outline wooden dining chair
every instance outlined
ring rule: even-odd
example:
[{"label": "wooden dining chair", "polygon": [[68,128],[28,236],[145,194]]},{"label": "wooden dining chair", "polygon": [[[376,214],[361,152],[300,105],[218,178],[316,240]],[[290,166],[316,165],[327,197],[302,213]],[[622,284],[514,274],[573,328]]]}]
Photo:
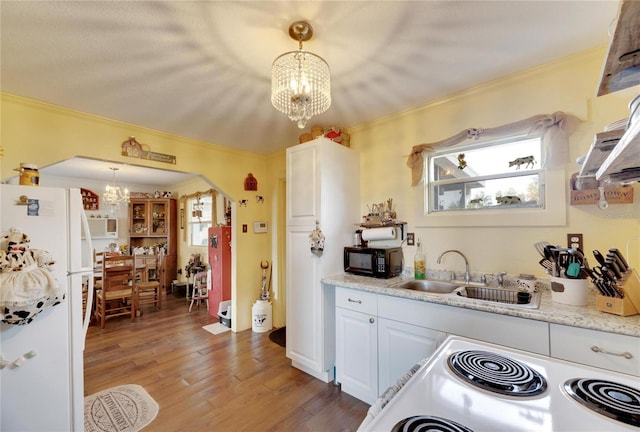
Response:
[{"label": "wooden dining chair", "polygon": [[96,291],[96,306],[95,315],[100,320],[101,328],[105,328],[106,323],[106,319],[110,317],[130,315],[132,321],[135,321],[134,277],[135,271],[135,261],[133,256],[105,256],[103,260],[102,283],[101,288]]},{"label": "wooden dining chair", "polygon": [[157,309],[161,309],[162,303],[162,295],[157,270],[158,264],[158,260],[157,256],[136,257],[136,276],[134,286],[134,301],[136,308],[136,313],[138,316],[142,315],[141,307],[144,305],[154,305]]},{"label": "wooden dining chair", "polygon": [[94,280],[94,288],[99,290],[102,286],[102,277],[103,259],[107,252],[97,252],[94,248],[93,254],[93,258]]}]

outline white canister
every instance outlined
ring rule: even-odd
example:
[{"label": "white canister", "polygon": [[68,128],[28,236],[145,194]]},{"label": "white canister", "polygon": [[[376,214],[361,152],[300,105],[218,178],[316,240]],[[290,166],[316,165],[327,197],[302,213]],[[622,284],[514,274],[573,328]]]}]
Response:
[{"label": "white canister", "polygon": [[551,277],[551,285],[552,301],[558,303],[577,306],[586,305],[588,302],[588,292],[589,284],[587,279],[574,279]]},{"label": "white canister", "polygon": [[256,300],[252,307],[252,331],[257,333],[261,333],[268,332],[272,330],[272,305],[270,301],[264,300]]}]

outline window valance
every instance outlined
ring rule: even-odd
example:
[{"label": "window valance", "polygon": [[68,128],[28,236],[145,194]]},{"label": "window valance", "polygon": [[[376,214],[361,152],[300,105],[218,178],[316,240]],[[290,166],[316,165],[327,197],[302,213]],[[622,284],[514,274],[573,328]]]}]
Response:
[{"label": "window valance", "polygon": [[493,139],[524,134],[532,136],[540,134],[543,138],[543,144],[545,159],[540,166],[544,168],[550,168],[552,163],[556,166],[566,163],[569,155],[568,142],[569,136],[575,131],[581,120],[574,116],[563,112],[557,112],[550,114],[536,115],[519,121],[496,127],[483,129],[477,128],[466,129],[444,140],[437,142],[421,144],[413,146],[411,153],[408,157],[407,165],[412,171],[412,186],[416,186],[423,178],[424,161],[423,153],[455,145],[471,139],[476,140],[480,138]]}]

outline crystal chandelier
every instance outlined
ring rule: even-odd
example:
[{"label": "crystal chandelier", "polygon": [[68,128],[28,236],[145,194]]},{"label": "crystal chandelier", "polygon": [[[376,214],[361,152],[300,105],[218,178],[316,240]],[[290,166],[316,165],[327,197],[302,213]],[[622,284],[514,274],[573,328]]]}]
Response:
[{"label": "crystal chandelier", "polygon": [[116,184],[116,172],[120,168],[110,167],[113,172],[113,185],[106,184],[105,191],[102,197],[105,204],[111,207],[112,212],[119,208],[121,203],[128,203],[130,196],[129,191],[125,188],[123,192]]},{"label": "crystal chandelier", "polygon": [[293,51],[282,54],[274,60],[272,67],[272,89],[271,102],[276,109],[284,113],[302,129],[313,115],[321,114],[328,109],[331,103],[330,86],[330,74],[329,67],[325,60],[315,54],[302,50],[302,42],[311,39],[313,32],[311,25],[304,21],[297,21],[289,26],[289,36],[299,42],[299,51]]}]

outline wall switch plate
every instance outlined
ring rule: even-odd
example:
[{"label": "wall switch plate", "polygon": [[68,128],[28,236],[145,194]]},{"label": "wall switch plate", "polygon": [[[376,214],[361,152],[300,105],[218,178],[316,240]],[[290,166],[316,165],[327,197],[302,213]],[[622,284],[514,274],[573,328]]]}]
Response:
[{"label": "wall switch plate", "polygon": [[578,248],[584,252],[583,238],[583,234],[579,233],[577,234],[567,234],[567,243],[569,248],[574,248],[574,249]]},{"label": "wall switch plate", "polygon": [[242,224],[242,231],[243,233],[247,233],[248,232],[248,228],[247,224]]},{"label": "wall switch plate", "polygon": [[412,246],[415,245],[415,234],[413,233],[407,233],[407,244],[408,246]]}]

